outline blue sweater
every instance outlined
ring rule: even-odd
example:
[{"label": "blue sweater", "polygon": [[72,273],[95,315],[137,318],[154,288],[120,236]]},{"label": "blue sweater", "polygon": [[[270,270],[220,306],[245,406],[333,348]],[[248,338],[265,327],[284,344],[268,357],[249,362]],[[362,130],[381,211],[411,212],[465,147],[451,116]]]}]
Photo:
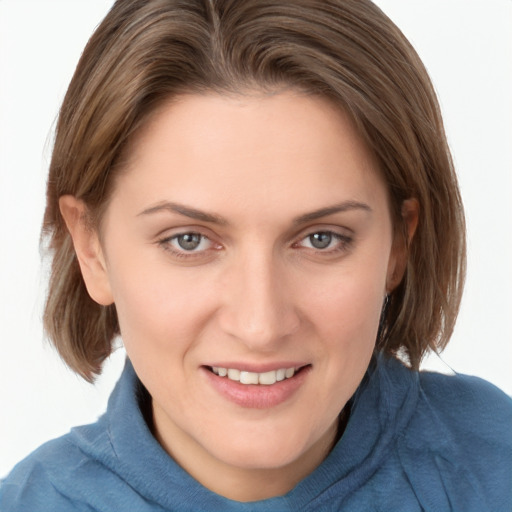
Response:
[{"label": "blue sweater", "polygon": [[134,512],[179,511],[201,512],[270,511],[426,511],[497,512],[512,511],[512,400],[490,384],[477,378],[412,372],[397,361],[380,356],[370,368],[352,400],[351,415],[343,436],[323,463],[286,495],[252,503],[241,503],[229,500],[207,490],[177,465],[160,446],[147,427],[140,405],[141,386],[129,361],[109,401],[107,412],[94,424],[73,429],[69,434],[44,445],[16,466],[0,487],[0,511],[53,512],[91,511]]}]

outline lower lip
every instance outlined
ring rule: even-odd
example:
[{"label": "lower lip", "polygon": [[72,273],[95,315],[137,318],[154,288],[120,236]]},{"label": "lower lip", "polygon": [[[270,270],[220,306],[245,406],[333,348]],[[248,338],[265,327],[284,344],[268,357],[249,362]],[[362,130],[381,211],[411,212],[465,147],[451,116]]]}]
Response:
[{"label": "lower lip", "polygon": [[292,377],[276,383],[272,385],[251,385],[241,384],[226,377],[220,377],[204,367],[202,369],[211,384],[223,397],[241,407],[259,409],[265,409],[277,406],[287,401],[295,394],[305,381],[311,369],[309,366],[304,368]]}]

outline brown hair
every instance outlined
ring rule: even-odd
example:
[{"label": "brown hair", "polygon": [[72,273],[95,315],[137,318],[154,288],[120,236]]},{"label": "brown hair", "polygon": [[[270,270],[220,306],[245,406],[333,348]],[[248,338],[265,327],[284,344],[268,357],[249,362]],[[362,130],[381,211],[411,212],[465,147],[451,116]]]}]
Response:
[{"label": "brown hair", "polygon": [[465,269],[465,238],[463,209],[435,93],[420,58],[396,26],[370,0],[118,0],[90,39],[79,62],[60,111],[47,189],[47,202],[42,235],[47,242],[53,258],[44,322],[47,333],[68,365],[89,381],[101,371],[102,362],[110,354],[114,337],[120,332],[114,305],[103,308],[88,296],[73,248],[58,207],[59,196],[71,194],[85,202],[97,221],[106,207],[123,152],[130,139],[159,105],[182,92],[242,92],[255,89],[269,91],[286,86],[327,98],[347,111],[376,157],[388,188],[393,219],[398,232],[403,232],[402,201],[413,196],[420,204],[419,226],[409,248],[408,266],[403,280],[388,299],[376,348],[392,354],[404,351],[412,367],[417,368],[427,349],[442,350],[452,333],[461,298]]}]

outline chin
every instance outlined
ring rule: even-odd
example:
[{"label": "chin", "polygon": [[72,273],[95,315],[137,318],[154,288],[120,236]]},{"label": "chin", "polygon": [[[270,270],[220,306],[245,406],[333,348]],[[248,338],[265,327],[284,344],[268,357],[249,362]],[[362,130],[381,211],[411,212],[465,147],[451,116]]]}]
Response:
[{"label": "chin", "polygon": [[258,433],[236,436],[231,433],[227,435],[224,442],[211,442],[215,448],[211,452],[214,457],[233,467],[249,470],[278,469],[295,463],[299,460],[310,456],[323,458],[327,455],[332,444],[330,428],[326,434],[317,436],[295,430],[292,434],[288,428],[284,432],[270,432],[268,428]]},{"label": "chin", "polygon": [[230,449],[229,453],[223,452],[221,459],[225,464],[244,470],[268,470],[279,469],[290,465],[294,463],[303,455],[302,451],[296,449],[292,450],[285,450],[281,449],[277,451],[267,446],[266,448],[257,450],[253,449],[241,450]]}]

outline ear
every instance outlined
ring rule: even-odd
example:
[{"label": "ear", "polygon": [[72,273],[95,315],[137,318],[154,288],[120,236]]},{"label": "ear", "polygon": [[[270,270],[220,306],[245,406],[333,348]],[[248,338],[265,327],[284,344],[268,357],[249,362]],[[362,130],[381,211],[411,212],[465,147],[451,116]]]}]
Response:
[{"label": "ear", "polygon": [[84,202],[70,195],[64,195],[59,198],[60,211],[71,236],[84,281],[88,292],[92,299],[99,304],[106,306],[113,303],[113,298],[109,281],[106,264],[97,231],[88,222],[87,208]]},{"label": "ear", "polygon": [[419,215],[419,204],[416,198],[411,198],[406,200],[402,203],[401,214],[404,230],[396,229],[393,242],[392,251],[388,266],[388,270],[386,284],[386,293],[389,294],[399,285],[404,275],[407,266],[409,251],[409,247],[417,228]]}]

